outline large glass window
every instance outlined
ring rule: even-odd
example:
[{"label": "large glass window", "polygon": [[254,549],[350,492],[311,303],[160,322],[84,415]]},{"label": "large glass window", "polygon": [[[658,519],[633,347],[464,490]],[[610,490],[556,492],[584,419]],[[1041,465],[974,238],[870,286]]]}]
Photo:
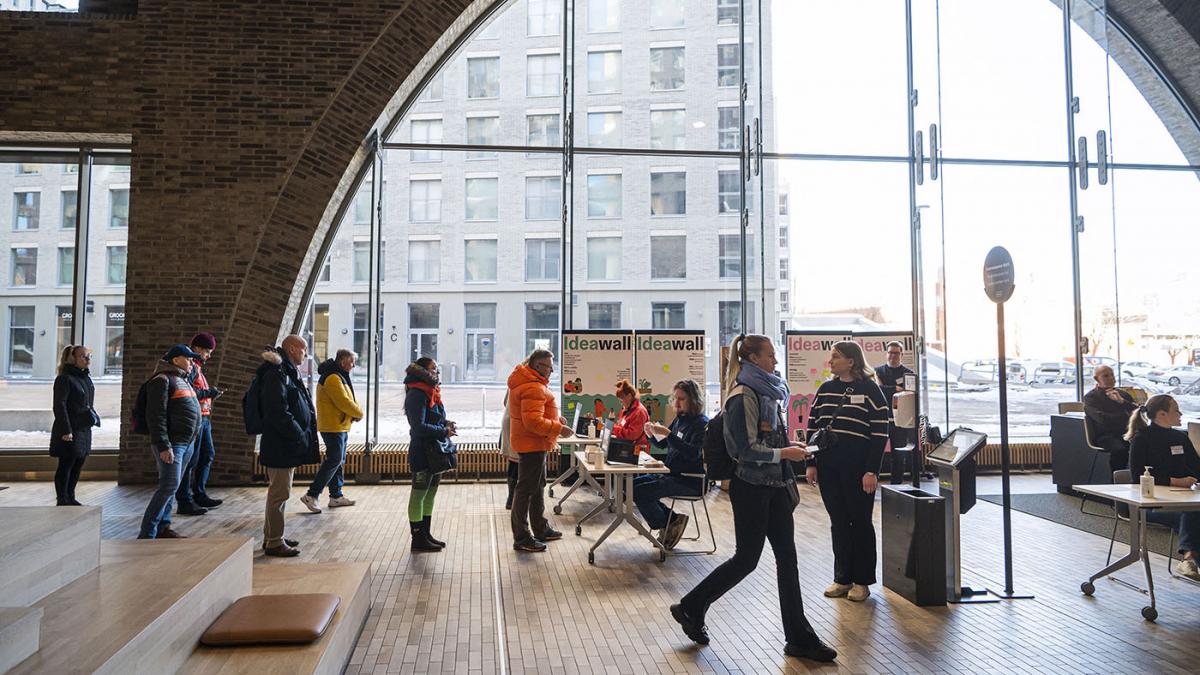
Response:
[{"label": "large glass window", "polygon": [[74,230],[76,226],[78,214],[77,190],[64,190],[61,192],[60,205],[60,228],[66,230]]},{"label": "large glass window", "polygon": [[526,219],[532,220],[547,219],[559,219],[561,211],[561,180],[559,175],[553,176],[526,176],[525,214]]},{"label": "large glass window", "polygon": [[593,33],[600,32],[611,32],[619,30],[620,24],[620,0],[587,0],[588,16],[588,31]]},{"label": "large glass window", "polygon": [[654,29],[677,28],[683,27],[685,23],[685,0],[650,0],[650,28]]},{"label": "large glass window", "polygon": [[440,313],[440,306],[435,303],[409,303],[409,339],[411,361],[415,361],[423,356],[438,359],[438,340]]},{"label": "large glass window", "polygon": [[441,220],[442,189],[442,183],[440,179],[412,179],[410,183],[409,218],[410,222],[437,222]]},{"label": "large glass window", "polygon": [[739,52],[737,42],[718,44],[717,49],[717,87],[736,87],[739,83]]},{"label": "large glass window", "polygon": [[[411,142],[416,143],[438,144],[443,142],[441,119],[415,119],[410,122],[411,128]],[[442,157],[441,151],[435,150],[412,150],[410,154],[410,160],[414,162],[425,162],[440,161]]]},{"label": "large glass window", "polygon": [[604,173],[602,174],[589,174],[587,178],[588,198],[588,216],[592,218],[613,218],[620,217],[622,213],[622,175],[618,173]]},{"label": "large glass window", "polygon": [[74,282],[75,256],[75,247],[63,246],[58,247],[57,284],[60,286],[71,286]]},{"label": "large glass window", "polygon": [[588,86],[587,91],[592,94],[615,93],[621,91],[621,50],[601,50],[589,52],[587,58]]},{"label": "large glass window", "polygon": [[9,345],[8,374],[13,375],[29,375],[33,373],[34,357],[35,322],[36,310],[33,306],[9,306]]},{"label": "large glass window", "polygon": [[500,57],[477,57],[467,59],[467,95],[468,99],[495,98],[500,95]]},{"label": "large glass window", "polygon": [[106,247],[107,260],[106,263],[106,282],[111,285],[122,285],[126,283],[127,247],[124,245],[111,245]]},{"label": "large glass window", "polygon": [[561,23],[561,16],[562,0],[528,0],[527,11],[527,35],[531,37],[540,36],[551,36],[558,35]]},{"label": "large glass window", "polygon": [[464,280],[469,283],[488,282],[495,282],[497,278],[497,239],[467,239],[465,243],[465,263]]},{"label": "large glass window", "polygon": [[591,147],[619,147],[623,144],[622,135],[622,111],[589,111],[587,115],[587,144]]},{"label": "large glass window", "polygon": [[498,213],[498,177],[468,177],[466,181],[465,217],[467,221],[476,220],[496,220]]},{"label": "large glass window", "polygon": [[549,54],[536,54],[527,56],[526,92],[528,96],[558,96],[561,92],[562,75],[561,68],[561,60],[558,52]]},{"label": "large glass window", "polygon": [[409,240],[409,270],[408,279],[410,283],[437,283],[440,279],[440,241],[434,240]]},{"label": "large glass window", "polygon": [[685,314],[685,303],[677,302],[661,302],[652,304],[652,328],[656,330],[675,329],[682,329],[686,327]]},{"label": "large glass window", "polygon": [[687,275],[687,255],[686,236],[682,234],[657,234],[652,233],[650,239],[651,279],[685,279]]},{"label": "large glass window", "polygon": [[[481,146],[497,145],[500,141],[500,130],[499,117],[495,115],[477,115],[466,118],[467,144]],[[467,159],[489,159],[498,157],[495,151],[476,150],[468,152]]]},{"label": "large glass window", "polygon": [[621,303],[603,302],[605,303],[589,303],[588,308],[588,314],[589,318],[588,325],[589,329],[617,329],[621,328]]},{"label": "large glass window", "polygon": [[527,145],[534,147],[554,147],[561,146],[560,126],[558,113],[544,113],[527,115]]},{"label": "large glass window", "polygon": [[651,216],[686,215],[686,172],[673,170],[651,170]]},{"label": "large glass window", "polygon": [[40,212],[40,202],[41,196],[40,192],[25,191],[27,192],[15,192],[14,199],[13,230],[18,231],[39,230]]},{"label": "large glass window", "polygon": [[526,250],[525,277],[526,281],[558,281],[559,277],[561,240],[557,238],[531,238],[526,240]]},{"label": "large glass window", "polygon": [[718,171],[718,209],[720,214],[736,214],[741,212],[741,173],[736,169]]},{"label": "large glass window", "polygon": [[650,87],[651,91],[662,91],[683,89],[685,82],[685,48],[681,46],[671,47],[651,48],[649,57]]},{"label": "large glass window", "polygon": [[73,314],[72,307],[60,305],[55,307],[56,323],[56,344],[55,353],[59,355],[72,340]]},{"label": "large glass window", "polygon": [[37,282],[37,268],[38,250],[36,246],[28,246],[26,247],[14,247],[11,251],[10,266],[11,272],[10,285],[15,287],[30,286],[35,286]]},{"label": "large glass window", "polygon": [[525,308],[525,346],[524,353],[529,354],[535,349],[546,349],[559,355],[559,303],[526,303]]},{"label": "large glass window", "polygon": [[741,125],[740,120],[740,110],[737,104],[723,104],[718,107],[718,150],[736,150],[740,148]]},{"label": "large glass window", "polygon": [[118,375],[122,374],[123,356],[124,322],[125,318],[124,305],[105,306],[105,359],[103,369],[103,375]]},{"label": "large glass window", "polygon": [[370,262],[371,252],[371,242],[368,240],[357,240],[353,242],[352,280],[356,283],[366,283],[369,279]]},{"label": "large glass window", "polygon": [[352,338],[353,348],[355,352],[361,355],[367,353],[367,346],[369,327],[369,305],[365,304],[354,304],[352,307],[352,329],[353,333]]},{"label": "large glass window", "polygon": [[686,144],[686,114],[684,109],[680,108],[650,110],[650,147],[656,149],[684,149]]},{"label": "large glass window", "polygon": [[110,219],[109,217],[110,227],[124,229],[128,227],[129,221],[129,188],[113,189],[109,191]]},{"label": "large glass window", "polygon": [[587,238],[587,265],[589,281],[615,281],[621,279],[621,238],[616,236],[597,236]]}]

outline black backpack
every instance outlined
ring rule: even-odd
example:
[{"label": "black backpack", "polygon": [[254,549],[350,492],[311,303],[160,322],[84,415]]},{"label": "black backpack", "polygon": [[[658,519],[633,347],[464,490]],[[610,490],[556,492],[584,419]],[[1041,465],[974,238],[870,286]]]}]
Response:
[{"label": "black backpack", "polygon": [[242,399],[242,408],[245,432],[251,435],[258,435],[263,433],[264,428],[261,407],[261,389],[259,377],[256,373]]},{"label": "black backpack", "polygon": [[709,480],[719,481],[733,479],[736,467],[736,462],[727,450],[723,433],[723,410],[721,410],[706,424],[702,446],[703,457],[706,468],[706,475]]},{"label": "black backpack", "polygon": [[[146,418],[147,394],[147,386],[158,374],[143,382],[139,388],[131,416],[131,422],[130,429],[132,433],[143,435],[149,435],[150,433],[148,422]],[[170,394],[170,390],[174,388],[172,379],[168,374],[168,397]]]}]

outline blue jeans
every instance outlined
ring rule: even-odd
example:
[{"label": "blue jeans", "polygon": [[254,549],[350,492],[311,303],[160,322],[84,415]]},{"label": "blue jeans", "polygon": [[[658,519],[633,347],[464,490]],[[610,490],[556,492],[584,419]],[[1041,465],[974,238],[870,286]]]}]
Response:
[{"label": "blue jeans", "polygon": [[168,464],[163,461],[158,451],[152,448],[158,470],[158,486],[151,498],[144,513],[139,533],[139,538],[155,538],[160,528],[169,526],[171,512],[184,467],[190,462],[193,451],[194,443],[172,444],[173,462]]},{"label": "blue jeans", "polygon": [[[197,467],[199,455],[198,448],[200,441],[200,436],[198,435],[189,448],[188,459],[187,464],[182,467],[179,484],[175,494],[175,501],[181,505],[193,505],[192,482]],[[207,420],[207,416],[201,419]],[[169,516],[167,522],[170,523]]]},{"label": "blue jeans", "polygon": [[344,482],[344,473],[343,468],[346,452],[348,432],[322,432],[321,435],[325,445],[325,457],[307,491],[308,495],[314,498],[319,497],[324,488],[328,485],[330,498],[342,498],[342,489]]},{"label": "blue jeans", "polygon": [[671,511],[659,501],[664,498],[676,496],[695,496],[701,494],[700,478],[686,478],[670,475],[638,475],[633,481],[633,496],[635,503],[651,529],[660,529],[666,526]]},{"label": "blue jeans", "polygon": [[1169,526],[1178,530],[1178,544],[1177,548],[1179,553],[1190,552],[1200,553],[1200,511],[1177,512],[1150,510],[1147,514],[1147,521]]},{"label": "blue jeans", "polygon": [[[212,438],[211,425],[211,418],[205,414],[201,419],[201,423],[196,442],[196,456],[192,478],[190,485],[195,498],[207,498],[207,482],[215,454],[215,449]],[[181,489],[186,488],[182,484]]]}]

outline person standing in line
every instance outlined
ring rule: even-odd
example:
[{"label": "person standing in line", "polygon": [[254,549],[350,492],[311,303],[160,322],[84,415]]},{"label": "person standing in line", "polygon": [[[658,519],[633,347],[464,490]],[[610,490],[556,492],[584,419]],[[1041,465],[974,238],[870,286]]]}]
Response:
[{"label": "person standing in line", "polygon": [[216,338],[210,333],[202,332],[195,334],[190,343],[190,349],[202,357],[194,360],[188,378],[197,396],[201,411],[201,425],[189,466],[184,468],[179,489],[176,494],[177,510],[180,515],[203,515],[209,509],[220,505],[224,501],[207,496],[207,481],[215,453],[212,437],[210,416],[214,400],[223,394],[222,390],[210,386],[203,373],[202,366],[210,358],[216,347]]},{"label": "person standing in line", "polygon": [[100,425],[100,419],[94,408],[95,388],[89,372],[92,351],[83,345],[68,345],[62,352],[57,376],[53,385],[53,420],[49,450],[50,456],[57,458],[58,464],[55,476],[56,506],[81,506],[76,497],[75,492],[82,468],[91,450],[92,438],[92,427]]},{"label": "person standing in line", "polygon": [[544,489],[547,454],[557,446],[556,439],[569,437],[574,433],[559,412],[553,393],[548,387],[549,379],[554,370],[554,356],[549,350],[535,349],[524,362],[516,367],[507,379],[510,416],[510,442],[519,455],[517,480],[511,513],[511,523],[515,551],[541,552],[546,550],[546,542],[561,539],[562,533],[553,529],[544,514]]},{"label": "person standing in line", "polygon": [[845,597],[858,603],[870,596],[869,586],[874,584],[877,556],[875,531],[872,519],[879,471],[888,437],[890,408],[882,390],[874,380],[874,372],[866,362],[861,346],[857,342],[843,341],[833,345],[830,357],[830,371],[835,377],[819,386],[809,424],[809,438],[822,428],[835,445],[818,451],[806,467],[806,477],[810,485],[819,486],[821,497],[830,518],[834,560],[834,581],[823,594],[827,597]]},{"label": "person standing in line", "polygon": [[892,485],[904,482],[905,470],[905,460],[909,455],[909,451],[897,451],[908,446],[911,435],[910,430],[895,425],[895,395],[905,389],[905,376],[915,376],[915,373],[901,362],[903,354],[903,345],[897,341],[891,341],[886,346],[887,359],[885,364],[877,366],[874,370],[877,381],[889,406],[889,437],[891,445],[891,458],[890,477]]},{"label": "person standing in line", "polygon": [[645,426],[650,420],[648,411],[638,397],[635,389],[627,379],[623,379],[616,383],[616,396],[622,405],[622,409],[612,431],[612,437],[633,442],[635,454],[649,453],[649,446]]},{"label": "person standing in line", "polygon": [[662,504],[661,499],[673,496],[696,496],[703,493],[702,478],[684,476],[683,474],[703,474],[705,470],[702,454],[703,441],[708,418],[703,413],[704,407],[698,383],[691,379],[678,381],[673,388],[672,400],[675,416],[669,427],[659,423],[645,422],[645,432],[655,447],[667,449],[667,456],[664,463],[671,470],[669,475],[653,474],[638,476],[633,483],[633,498],[649,527],[660,531],[660,542],[668,549],[672,549],[678,544],[688,525],[689,517],[685,514],[673,512]]},{"label": "person standing in line", "polygon": [[194,391],[187,379],[193,360],[200,357],[183,343],[171,348],[157,365],[153,377],[146,383],[145,418],[158,470],[158,485],[145,510],[138,535],[139,539],[184,538],[170,527],[169,517],[184,468],[190,460],[200,426],[200,408]]},{"label": "person standing in line", "polygon": [[298,542],[285,538],[285,508],[290,495],[295,468],[307,464],[315,464],[320,461],[315,410],[309,391],[301,379],[297,367],[307,359],[307,343],[299,335],[288,335],[279,347],[262,352],[263,363],[257,368],[256,375],[259,388],[263,430],[260,441],[260,462],[266,469],[269,485],[266,497],[263,547],[266,555],[277,557],[293,557],[299,555]]},{"label": "person standing in line", "polygon": [[737,463],[729,494],[733,510],[736,551],[669,610],[689,638],[702,645],[710,643],[704,619],[710,605],[748,576],[757,566],[765,542],[769,540],[775,557],[779,600],[785,639],[785,655],[822,662],[832,662],[838,653],[820,640],[804,614],[795,544],[793,513],[796,485],[790,462],[806,460],[808,453],[803,446],[788,444],[783,408],[789,395],[786,383],[775,371],[777,363],[775,348],[768,336],[751,334],[739,336],[732,342],[723,401],[723,436],[726,450]]},{"label": "person standing in line", "polygon": [[519,461],[519,454],[513,449],[510,436],[511,428],[511,411],[509,407],[509,398],[506,391],[504,402],[504,413],[501,423],[501,433],[499,441],[499,447],[506,460],[506,477],[507,493],[505,505],[506,511],[512,509],[515,488],[518,475]]},{"label": "person standing in line", "polygon": [[353,506],[356,502],[344,496],[343,492],[347,439],[352,424],[362,419],[364,412],[356,401],[352,381],[350,376],[356,364],[357,354],[351,350],[339,349],[334,358],[326,360],[318,366],[319,379],[316,391],[317,428],[325,446],[325,457],[306,493],[300,499],[312,514],[321,512],[318,502],[322,491],[329,486],[329,508]]},{"label": "person standing in line", "polygon": [[430,531],[434,502],[440,481],[440,474],[432,473],[428,458],[431,452],[440,452],[440,445],[457,434],[455,423],[446,419],[446,411],[441,397],[439,368],[435,360],[426,355],[407,367],[404,382],[406,389],[404,408],[410,428],[409,460],[412,482],[408,511],[412,539],[411,550],[415,552],[438,552],[447,545],[431,535]]},{"label": "person standing in line", "polygon": [[1115,375],[1111,367],[1099,364],[1094,371],[1095,387],[1084,395],[1083,400],[1086,420],[1095,436],[1095,445],[1104,448],[1109,454],[1110,471],[1114,472],[1129,467],[1129,442],[1125,438],[1130,418],[1138,407],[1131,395],[1117,388]]}]

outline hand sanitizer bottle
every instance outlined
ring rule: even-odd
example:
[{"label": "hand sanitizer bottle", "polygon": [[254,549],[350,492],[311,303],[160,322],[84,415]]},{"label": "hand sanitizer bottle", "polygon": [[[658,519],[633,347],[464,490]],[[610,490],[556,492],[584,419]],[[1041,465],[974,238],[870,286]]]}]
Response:
[{"label": "hand sanitizer bottle", "polygon": [[1154,497],[1154,478],[1150,471],[1151,467],[1147,466],[1144,473],[1139,480],[1141,497]]}]

